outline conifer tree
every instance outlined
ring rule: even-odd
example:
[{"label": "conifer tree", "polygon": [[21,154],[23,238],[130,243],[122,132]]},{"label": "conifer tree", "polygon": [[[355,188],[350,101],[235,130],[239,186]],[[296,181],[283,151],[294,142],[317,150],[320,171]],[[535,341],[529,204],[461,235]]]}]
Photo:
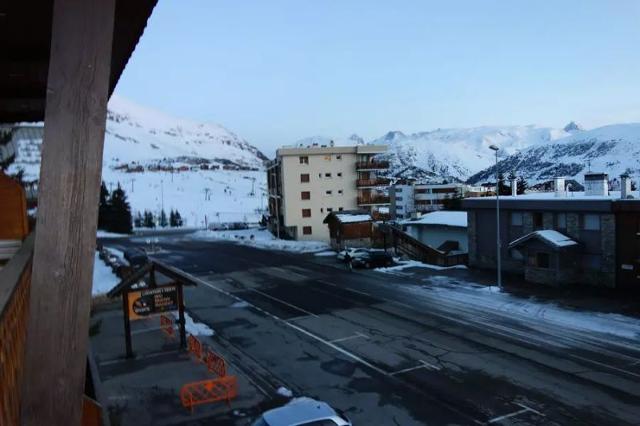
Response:
[{"label": "conifer tree", "polygon": [[118,182],[117,188],[112,193],[109,201],[110,207],[110,225],[108,229],[109,231],[119,233],[131,233],[132,229],[132,219],[130,207],[125,191],[121,187]]},{"label": "conifer tree", "polygon": [[134,225],[136,228],[140,228],[143,227],[144,223],[144,220],[142,215],[140,211],[138,211],[134,219]]},{"label": "conifer tree", "polygon": [[176,220],[175,213],[173,209],[171,209],[169,217],[169,223],[170,227],[176,227]]},{"label": "conifer tree", "polygon": [[183,225],[183,220],[178,210],[176,210],[175,213],[176,227],[182,227]]},{"label": "conifer tree", "polygon": [[144,219],[143,226],[147,228],[155,228],[155,221],[151,212],[146,210],[145,209],[144,215]]},{"label": "conifer tree", "polygon": [[99,207],[98,216],[98,229],[105,230],[109,229],[110,217],[109,192],[104,181],[102,181],[100,189]]},{"label": "conifer tree", "polygon": [[525,193],[525,192],[528,188],[528,184],[526,180],[523,176],[520,176],[517,181],[517,194],[520,195]]},{"label": "conifer tree", "polygon": [[159,218],[159,226],[164,228],[168,226],[167,216],[165,211],[162,208]]}]

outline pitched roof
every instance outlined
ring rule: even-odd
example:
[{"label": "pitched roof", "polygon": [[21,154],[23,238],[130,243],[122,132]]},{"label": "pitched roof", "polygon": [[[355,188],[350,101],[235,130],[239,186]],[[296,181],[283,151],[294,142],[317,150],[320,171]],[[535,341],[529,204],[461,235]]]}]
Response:
[{"label": "pitched roof", "polygon": [[532,239],[536,239],[552,247],[557,250],[577,246],[579,245],[579,243],[567,236],[555,230],[538,230],[523,236],[513,241],[509,244],[509,248],[513,248],[523,244]]},{"label": "pitched roof", "polygon": [[439,211],[426,214],[415,220],[406,220],[401,223],[405,225],[441,225],[457,227],[467,227],[467,212],[463,211]]},{"label": "pitched roof", "polygon": [[343,223],[350,223],[367,222],[373,220],[371,214],[365,211],[357,210],[353,210],[347,211],[332,212],[324,219],[323,223],[328,223],[329,218],[334,217],[338,222]]}]

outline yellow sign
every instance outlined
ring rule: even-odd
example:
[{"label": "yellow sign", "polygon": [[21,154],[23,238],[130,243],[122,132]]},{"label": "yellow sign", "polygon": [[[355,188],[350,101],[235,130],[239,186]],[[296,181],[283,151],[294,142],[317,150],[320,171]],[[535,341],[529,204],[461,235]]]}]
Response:
[{"label": "yellow sign", "polygon": [[135,320],[144,319],[150,316],[158,315],[170,311],[174,311],[178,309],[178,295],[176,286],[164,286],[162,287],[152,288],[128,292],[128,302],[129,320]]}]

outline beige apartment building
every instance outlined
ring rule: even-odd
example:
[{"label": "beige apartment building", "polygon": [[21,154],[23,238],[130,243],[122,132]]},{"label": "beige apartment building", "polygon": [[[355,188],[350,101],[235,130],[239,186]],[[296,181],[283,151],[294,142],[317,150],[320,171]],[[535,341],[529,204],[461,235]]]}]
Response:
[{"label": "beige apartment building", "polygon": [[376,161],[375,156],[386,151],[386,145],[366,145],[352,146],[315,145],[306,147],[285,147],[277,150],[276,158],[267,165],[267,174],[269,193],[269,228],[276,235],[282,238],[329,241],[329,229],[323,221],[329,213],[336,211],[361,209],[376,213],[382,206],[388,209],[389,203],[388,188],[389,180],[378,176],[380,172],[388,169],[389,165],[387,161]]}]

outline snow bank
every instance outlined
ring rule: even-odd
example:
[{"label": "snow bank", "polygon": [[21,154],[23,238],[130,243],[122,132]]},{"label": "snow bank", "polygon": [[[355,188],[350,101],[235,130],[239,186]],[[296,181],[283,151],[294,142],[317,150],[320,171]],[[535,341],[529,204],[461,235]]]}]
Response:
[{"label": "snow bank", "polygon": [[[185,314],[185,324],[186,332],[191,334],[195,336],[212,336],[215,334],[214,330],[205,324],[204,323],[196,322],[193,319],[186,311]],[[179,312],[171,312],[177,320],[179,317]]]},{"label": "snow bank", "polygon": [[463,265],[457,265],[446,267],[435,265],[425,263],[413,260],[409,260],[407,261],[397,261],[398,265],[390,267],[386,267],[376,268],[375,270],[380,272],[387,273],[392,273],[401,271],[408,268],[424,268],[436,270],[463,269],[467,269],[467,266]]},{"label": "snow bank", "polygon": [[344,213],[340,214],[335,214],[336,218],[342,223],[353,223],[371,221],[372,219],[371,215],[367,214],[351,214]]},{"label": "snow bank", "polygon": [[126,238],[132,236],[128,234],[123,234],[113,233],[101,230],[98,230],[96,236],[98,238],[102,238],[106,239],[111,238]]},{"label": "snow bank", "polygon": [[277,390],[276,392],[277,394],[287,398],[292,398],[293,396],[293,392],[287,388],[282,386],[280,386]]},{"label": "snow bank", "polygon": [[282,240],[275,238],[268,230],[248,229],[247,230],[229,231],[200,231],[184,237],[186,238],[209,241],[230,241],[249,246],[261,249],[286,251],[300,253],[310,253],[324,251],[330,248],[327,243],[319,241],[298,241]]},{"label": "snow bank", "polygon": [[99,253],[95,251],[94,262],[93,279],[92,292],[92,296],[96,296],[105,294],[118,284],[120,280],[104,262],[99,257]]}]

